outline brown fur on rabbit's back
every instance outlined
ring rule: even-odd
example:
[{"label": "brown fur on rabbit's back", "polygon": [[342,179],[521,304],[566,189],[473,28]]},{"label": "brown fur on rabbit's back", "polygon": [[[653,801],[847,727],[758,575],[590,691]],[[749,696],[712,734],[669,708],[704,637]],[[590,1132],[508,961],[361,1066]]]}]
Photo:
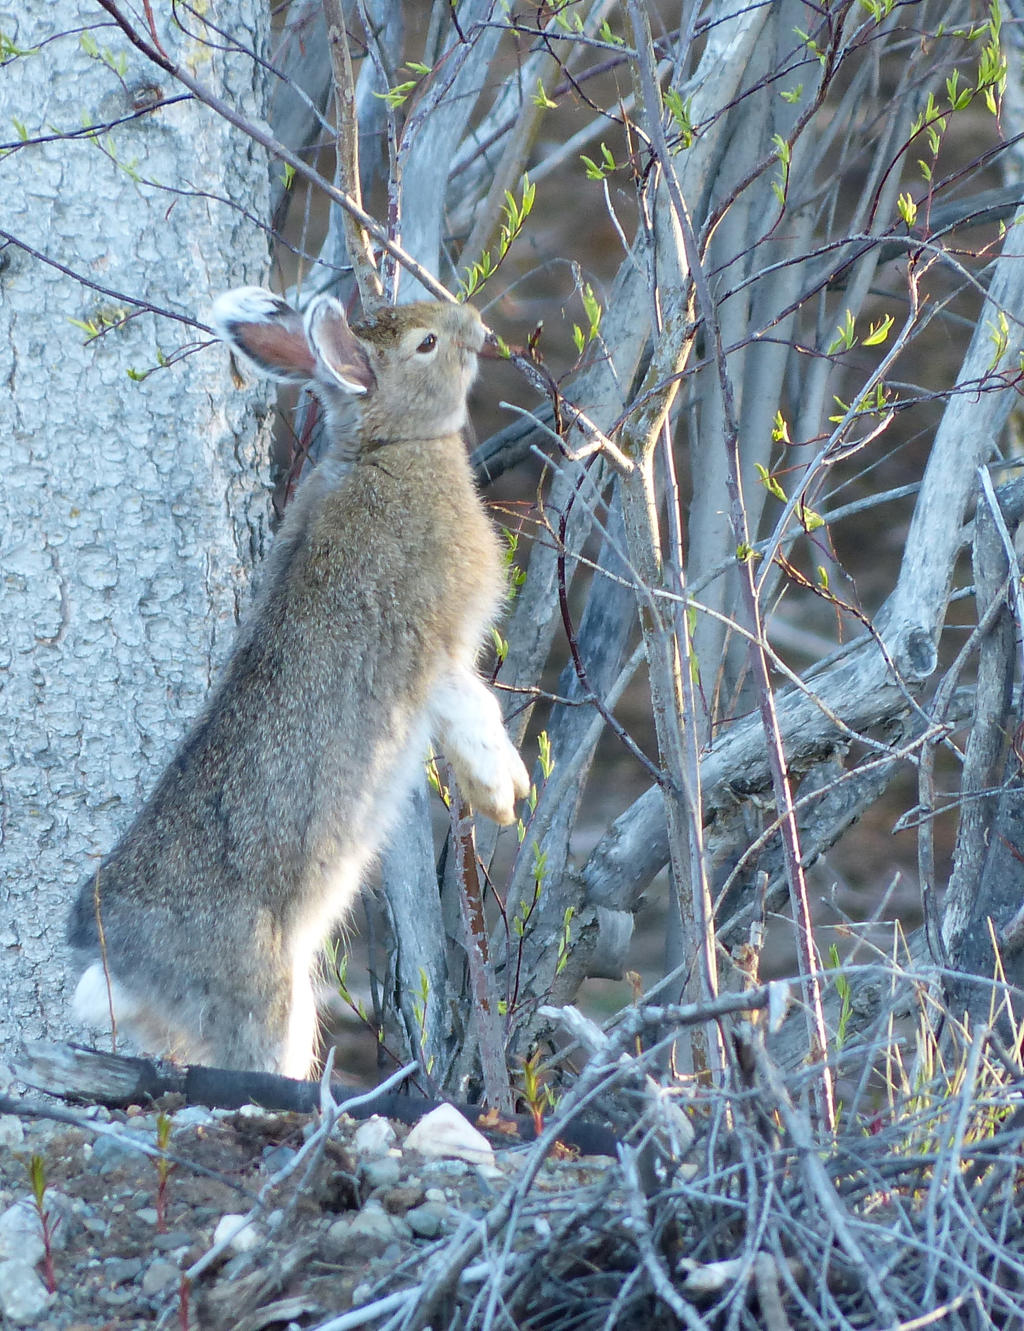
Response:
[{"label": "brown fur on rabbit's back", "polygon": [[[497,704],[473,670],[473,659],[502,597],[501,550],[474,487],[459,428],[483,330],[475,311],[421,306],[385,315],[364,343],[353,339],[338,302],[317,297],[304,320],[269,291],[245,288],[226,297],[226,339],[271,372],[314,378],[336,440],[327,457],[298,490],[259,579],[261,586],[207,706],[122,839],[77,895],[68,934],[84,969],[75,998],[82,1019],[100,1025],[111,1004],[150,1049],[178,1046],[187,1059],[304,1075],[312,1055],[315,1009],[310,973],[320,939],[351,902],[369,859],[380,849],[433,733],[482,808],[502,822],[513,821],[513,800],[528,792],[528,775],[505,733]],[[364,393],[359,434],[344,435],[340,396]],[[95,901],[98,896],[104,936],[100,942]]]}]

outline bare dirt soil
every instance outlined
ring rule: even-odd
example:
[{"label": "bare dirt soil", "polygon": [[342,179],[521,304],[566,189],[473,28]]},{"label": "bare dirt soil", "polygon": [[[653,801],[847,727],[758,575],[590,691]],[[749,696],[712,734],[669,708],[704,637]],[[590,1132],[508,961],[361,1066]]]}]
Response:
[{"label": "bare dirt soil", "polygon": [[[527,1147],[500,1148],[494,1166],[427,1158],[400,1148],[409,1128],[382,1120],[359,1124],[345,1117],[300,1157],[317,1125],[317,1116],[271,1113],[251,1107],[233,1112],[185,1108],[170,1101],[143,1112],[77,1111],[93,1128],[8,1116],[0,1121],[0,1283],[12,1269],[3,1245],[17,1218],[39,1234],[30,1176],[32,1155],[41,1158],[54,1291],[35,1305],[15,1302],[13,1318],[0,1312],[0,1326],[30,1326],[39,1331],[129,1331],[156,1326],[257,1331],[264,1327],[310,1328],[382,1293],[411,1285],[424,1258],[467,1219],[483,1217],[522,1167]],[[613,1164],[606,1158],[548,1160],[532,1187],[534,1198],[563,1195],[600,1178]],[[190,1281],[185,1274],[211,1251],[224,1217],[248,1213],[261,1198],[260,1214],[246,1233]],[[165,1159],[141,1153],[137,1145],[157,1146],[160,1112],[170,1120]],[[32,1261],[31,1239],[14,1242],[45,1286],[48,1260]],[[19,1291],[0,1287],[3,1308]]]}]

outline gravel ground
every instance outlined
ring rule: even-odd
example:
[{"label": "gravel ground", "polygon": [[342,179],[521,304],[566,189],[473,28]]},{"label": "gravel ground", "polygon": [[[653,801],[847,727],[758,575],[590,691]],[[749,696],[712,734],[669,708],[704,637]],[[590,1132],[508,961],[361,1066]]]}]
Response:
[{"label": "gravel ground", "polygon": [[[270,1113],[253,1107],[227,1112],[183,1107],[169,1099],[144,1112],[76,1111],[83,1127],[10,1116],[0,1116],[0,1324],[44,1331],[127,1331],[158,1326],[257,1331],[264,1327],[312,1328],[380,1294],[395,1271],[412,1269],[467,1216],[481,1217],[493,1206],[524,1165],[528,1147],[499,1145],[494,1164],[428,1157],[402,1147],[410,1129],[380,1118],[357,1123],[343,1116],[328,1135],[316,1132],[318,1116]],[[606,1158],[546,1160],[530,1192],[535,1201],[548,1192],[553,1198],[589,1185],[615,1166]],[[50,1237],[53,1293],[46,1289],[47,1263],[32,1186],[33,1155]],[[216,1256],[210,1253],[252,1208],[261,1199],[258,1217]],[[163,1124],[166,1158],[156,1149]],[[205,1269],[184,1277],[199,1262]]]}]

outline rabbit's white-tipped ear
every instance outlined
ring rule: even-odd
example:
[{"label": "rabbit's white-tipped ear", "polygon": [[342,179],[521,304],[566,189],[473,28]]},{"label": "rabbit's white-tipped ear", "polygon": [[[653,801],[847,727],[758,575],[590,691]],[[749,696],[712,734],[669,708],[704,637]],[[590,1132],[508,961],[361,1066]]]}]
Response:
[{"label": "rabbit's white-tipped ear", "polygon": [[365,349],[350,328],[343,309],[339,302],[330,296],[320,295],[312,301],[306,312],[305,327],[308,343],[314,350],[320,363],[320,381],[324,380],[324,371],[337,386],[350,393],[363,394],[375,386],[375,379]]},{"label": "rabbit's white-tipped ear", "polygon": [[301,316],[282,299],[264,288],[244,287],[226,292],[217,298],[210,312],[210,320],[219,337],[237,353],[274,378],[291,382],[307,382],[315,377],[316,357],[309,344]]}]

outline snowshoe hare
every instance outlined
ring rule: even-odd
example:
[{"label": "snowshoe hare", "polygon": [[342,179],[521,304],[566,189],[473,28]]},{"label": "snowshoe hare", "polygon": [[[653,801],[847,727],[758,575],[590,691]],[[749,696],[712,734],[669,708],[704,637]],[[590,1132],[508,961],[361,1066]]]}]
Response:
[{"label": "snowshoe hare", "polygon": [[504,730],[497,702],[475,671],[475,658],[504,594],[500,547],[474,486],[460,433],[485,329],[471,307],[425,302],[388,309],[352,327],[333,298],[314,298],[304,317],[267,290],[243,287],[218,298],[213,318],[224,342],[276,378],[311,382],[325,409],[333,443],[287,511],[221,679],[134,823],[78,894],[68,935],[83,970],[75,995],[76,1016],[91,1026],[109,1026],[109,1012],[145,1048],[212,1065],[305,1077],[313,1059],[316,1022],[311,975],[322,939],[352,902],[368,863],[381,846],[432,739],[439,742],[470,805],[502,824],[514,821],[514,801],[528,792],[528,774]]}]

